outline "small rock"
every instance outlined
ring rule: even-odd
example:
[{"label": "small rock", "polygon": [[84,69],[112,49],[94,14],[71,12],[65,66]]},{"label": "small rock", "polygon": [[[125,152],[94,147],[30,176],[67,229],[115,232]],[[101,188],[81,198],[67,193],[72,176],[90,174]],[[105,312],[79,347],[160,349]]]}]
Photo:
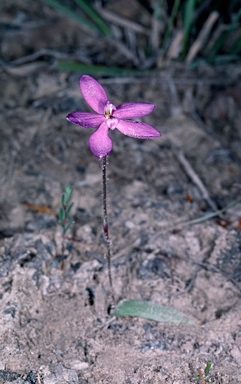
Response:
[{"label": "small rock", "polygon": [[241,353],[240,349],[236,346],[231,350],[231,355],[238,361],[236,362],[240,362],[241,360]]}]

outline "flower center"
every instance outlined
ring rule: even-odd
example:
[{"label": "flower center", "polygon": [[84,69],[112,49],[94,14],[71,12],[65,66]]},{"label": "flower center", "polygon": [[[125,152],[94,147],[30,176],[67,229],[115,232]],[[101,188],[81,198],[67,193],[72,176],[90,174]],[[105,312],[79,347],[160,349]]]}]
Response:
[{"label": "flower center", "polygon": [[109,101],[107,101],[104,112],[104,116],[107,118],[110,118],[112,115],[114,110],[116,110],[116,108],[114,104],[113,104]]},{"label": "flower center", "polygon": [[113,104],[109,101],[107,101],[104,112],[104,115],[107,121],[106,120],[107,127],[113,130],[115,129],[118,123],[118,119],[114,117],[113,118],[113,113],[116,109],[115,105]]}]

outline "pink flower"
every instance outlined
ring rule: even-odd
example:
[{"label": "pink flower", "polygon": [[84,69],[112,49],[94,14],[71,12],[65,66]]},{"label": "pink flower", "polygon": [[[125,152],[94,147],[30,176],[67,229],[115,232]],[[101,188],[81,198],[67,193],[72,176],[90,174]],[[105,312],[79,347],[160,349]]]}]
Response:
[{"label": "pink flower", "polygon": [[89,146],[93,154],[100,159],[109,154],[112,149],[112,141],[108,133],[109,129],[113,130],[116,128],[125,135],[136,138],[142,139],[159,137],[160,133],[153,127],[145,123],[136,121],[124,120],[122,119],[127,119],[138,118],[147,115],[153,111],[155,105],[143,102],[132,102],[126,103],[116,106],[109,101],[105,91],[101,85],[93,78],[87,75],[83,75],[80,79],[80,89],[85,100],[96,113],[84,112],[74,112],[69,114],[66,118],[71,122],[86,128],[93,128],[98,127],[94,133],[89,137]]}]

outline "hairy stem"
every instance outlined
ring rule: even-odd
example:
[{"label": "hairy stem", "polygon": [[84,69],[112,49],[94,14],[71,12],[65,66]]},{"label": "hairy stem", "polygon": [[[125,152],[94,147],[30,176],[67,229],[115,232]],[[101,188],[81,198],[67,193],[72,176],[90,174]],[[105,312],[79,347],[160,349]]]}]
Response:
[{"label": "hairy stem", "polygon": [[103,200],[102,199],[103,207],[103,230],[106,243],[107,251],[107,255],[108,275],[111,293],[112,303],[113,308],[115,305],[115,301],[113,285],[112,279],[111,268],[111,245],[109,235],[108,223],[107,204],[107,156],[106,156],[102,158],[101,169],[102,167],[102,186],[103,192],[102,196]]}]

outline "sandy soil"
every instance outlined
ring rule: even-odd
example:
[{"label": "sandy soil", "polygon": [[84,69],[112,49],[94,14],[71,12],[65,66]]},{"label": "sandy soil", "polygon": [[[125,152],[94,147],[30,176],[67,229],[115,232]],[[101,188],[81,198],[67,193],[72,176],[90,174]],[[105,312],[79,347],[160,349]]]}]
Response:
[{"label": "sandy soil", "polygon": [[[87,108],[79,92],[78,75],[57,71],[44,61],[34,61],[15,66],[2,65],[0,76],[1,105],[0,148],[1,165],[0,250],[0,383],[29,384],[71,384],[204,383],[206,378],[194,378],[203,371],[209,359],[213,364],[206,382],[241,384],[241,205],[237,203],[223,215],[195,223],[190,222],[225,207],[240,197],[241,127],[240,120],[240,71],[236,68],[208,72],[187,74],[179,69],[169,70],[152,79],[118,79],[98,78],[115,104],[125,101],[148,101],[157,104],[154,113],[145,119],[163,133],[158,140],[137,140],[125,137],[116,131],[111,132],[115,147],[109,158],[109,191],[108,200],[113,256],[112,270],[116,300],[133,299],[148,300],[178,309],[196,320],[194,325],[163,323],[138,318],[109,316],[107,310],[110,300],[101,213],[101,177],[99,161],[90,153],[87,143],[89,131],[66,122],[65,117],[70,111]],[[43,26],[39,24],[43,15],[53,16],[53,11],[36,4],[30,16],[37,24],[30,35],[25,28],[19,31],[19,44],[16,44],[16,30],[5,27],[24,18],[31,23],[27,4],[2,2],[1,23],[2,27],[1,50],[5,62],[27,54],[29,47],[59,49],[81,33],[75,23],[62,18],[45,25],[46,36],[42,35]],[[61,233],[56,216],[64,187],[68,182],[73,186],[74,222],[68,234],[80,241],[65,241],[64,266],[61,253]],[[213,79],[219,83],[224,75],[229,84],[222,89],[213,87]],[[60,32],[54,39],[46,39],[57,24]],[[42,212],[31,204],[51,208],[52,214]]]}]

